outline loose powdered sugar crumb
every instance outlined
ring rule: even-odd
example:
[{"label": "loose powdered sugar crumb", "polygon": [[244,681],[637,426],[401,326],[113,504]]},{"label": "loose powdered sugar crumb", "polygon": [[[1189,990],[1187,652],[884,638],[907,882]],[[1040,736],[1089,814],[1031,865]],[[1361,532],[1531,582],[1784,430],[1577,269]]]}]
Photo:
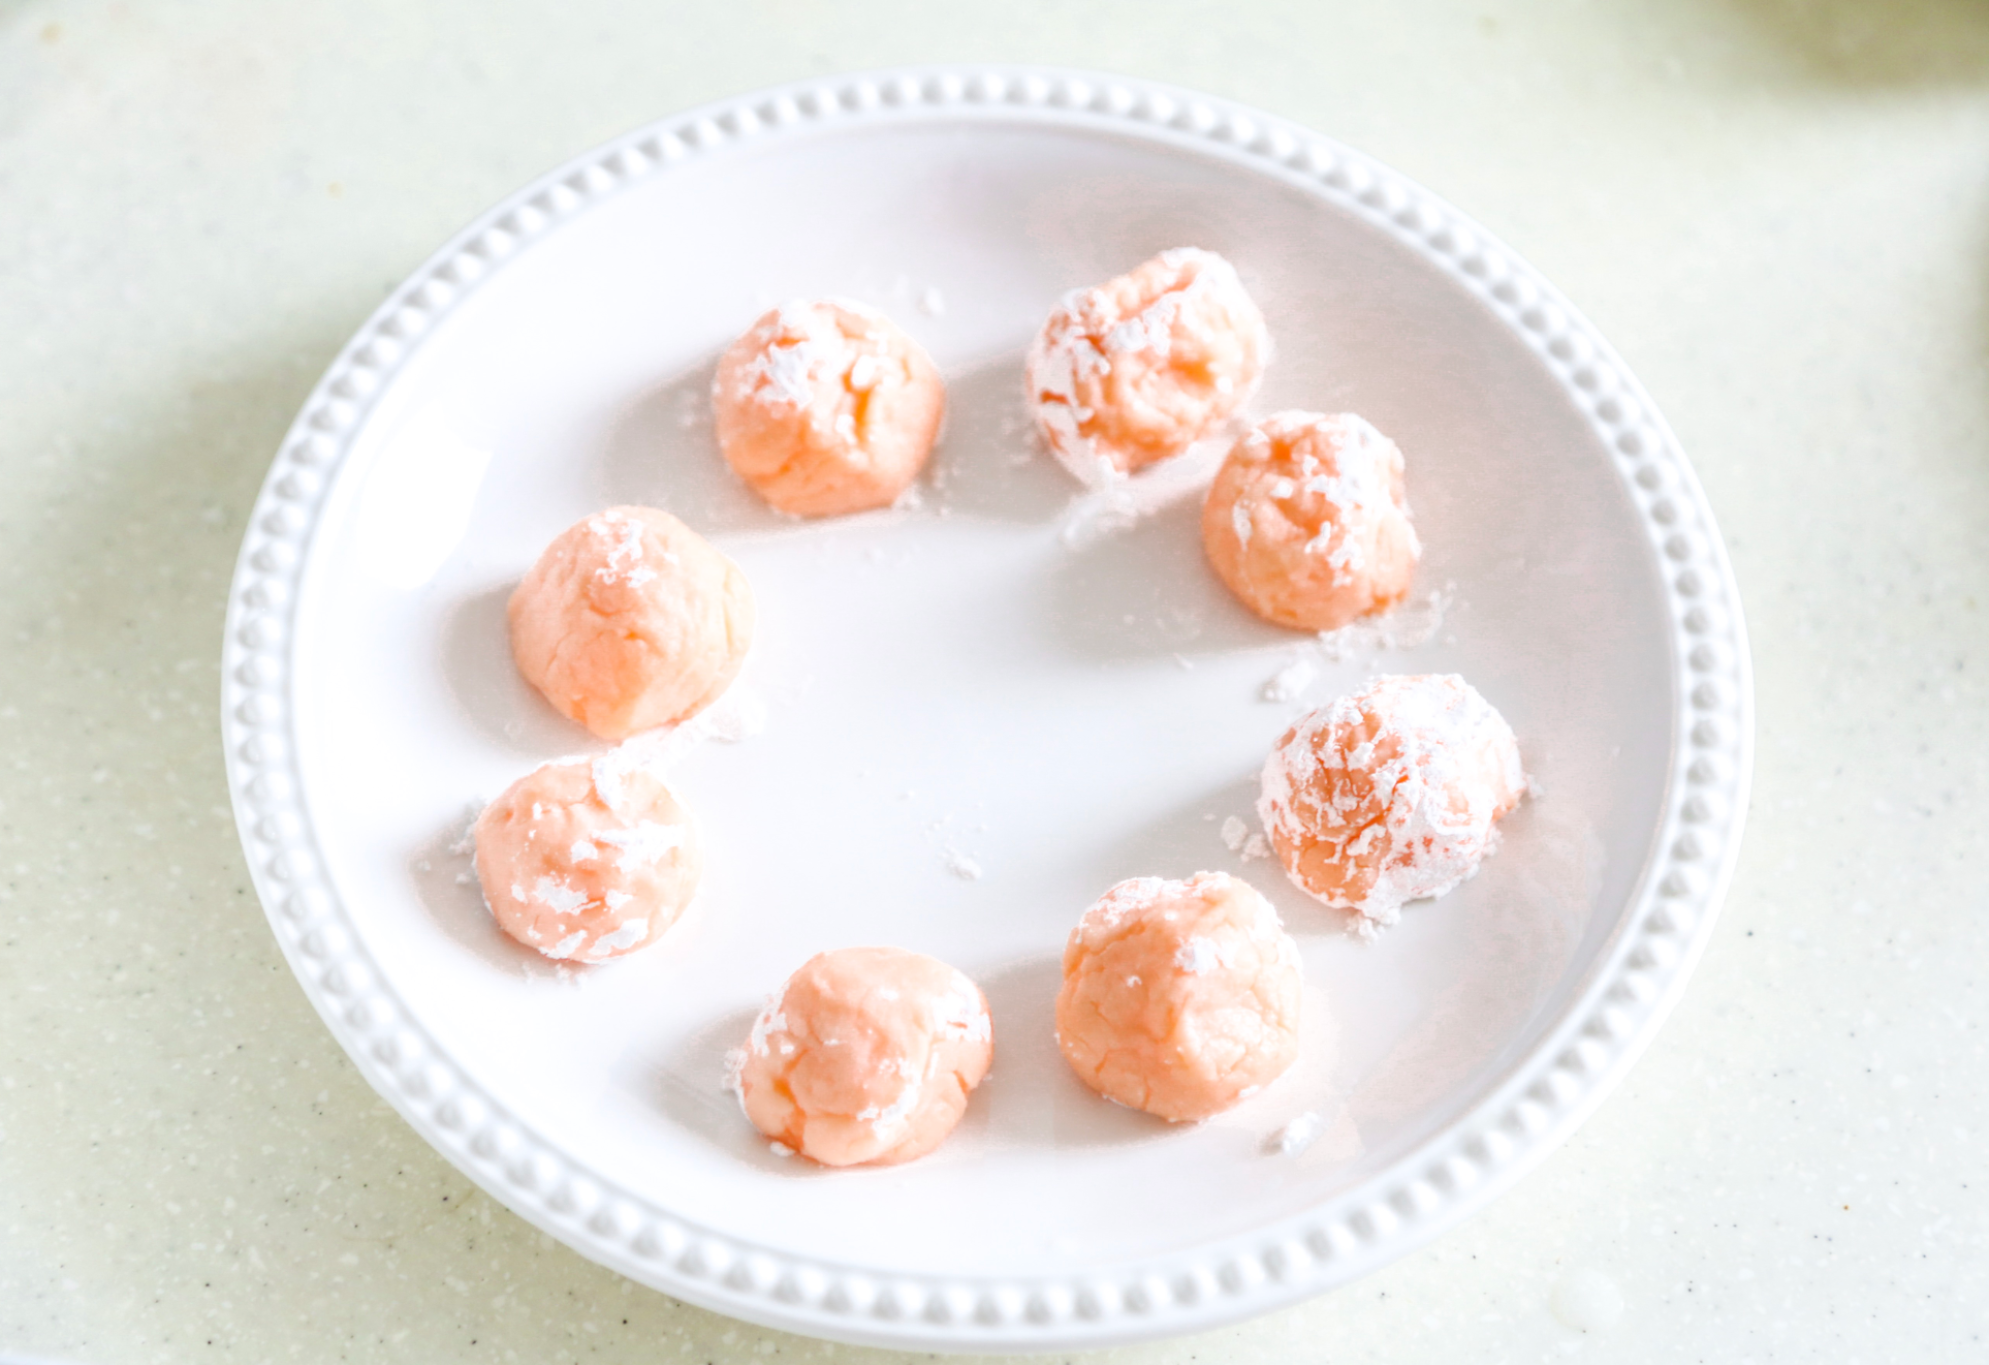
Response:
[{"label": "loose powdered sugar crumb", "polygon": [[1233,852],[1242,849],[1249,834],[1248,828],[1244,821],[1237,816],[1231,815],[1225,819],[1220,827],[1219,834],[1225,846]]},{"label": "loose powdered sugar crumb", "polygon": [[1325,1126],[1322,1116],[1314,1110],[1299,1115],[1271,1134],[1267,1141],[1267,1149],[1295,1157],[1314,1144],[1322,1134]]},{"label": "loose powdered sugar crumb", "polygon": [[947,870],[957,877],[970,881],[979,880],[984,875],[982,867],[979,862],[956,849],[950,847],[945,850],[943,857]]},{"label": "loose powdered sugar crumb", "polygon": [[1263,684],[1260,694],[1263,701],[1278,703],[1290,702],[1300,696],[1317,677],[1317,668],[1307,659],[1298,659],[1279,671]]}]

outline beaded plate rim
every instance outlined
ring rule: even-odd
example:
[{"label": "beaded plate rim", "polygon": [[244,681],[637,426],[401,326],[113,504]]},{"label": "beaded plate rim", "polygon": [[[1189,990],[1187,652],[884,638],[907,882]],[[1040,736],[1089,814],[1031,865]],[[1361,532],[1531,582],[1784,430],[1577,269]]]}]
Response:
[{"label": "beaded plate rim", "polygon": [[[589,1258],[673,1296],[755,1323],[851,1343],[945,1351],[1103,1346],[1215,1327],[1292,1303],[1379,1268],[1481,1207],[1564,1141],[1626,1072],[1673,1007],[1708,940],[1737,854],[1751,774],[1753,685],[1737,586],[1702,490],[1673,434],[1619,356],[1551,284],[1462,213],[1379,162],[1293,123],[1234,102],[1132,78],[1027,65],[911,67],[805,81],[739,96],[670,116],[605,143],[532,182],[474,221],[403,282],[339,352],[286,435],[254,507],[231,587],[223,648],[222,727],[231,798],[252,879],[280,946],[308,997],[364,1076],[430,1144],[501,1203]],[[1665,810],[1643,875],[1586,985],[1546,1037],[1458,1122],[1355,1189],[1254,1232],[1177,1254],[1081,1274],[999,1279],[946,1278],[797,1259],[643,1203],[568,1158],[486,1097],[422,1032],[370,965],[322,871],[296,768],[288,684],[296,593],[325,496],[371,403],[435,321],[517,252],[628,185],[698,158],[797,130],[956,119],[1054,124],[1186,148],[1267,174],[1354,214],[1458,280],[1531,349],[1592,424],[1639,514],[1667,588],[1675,703]]]}]

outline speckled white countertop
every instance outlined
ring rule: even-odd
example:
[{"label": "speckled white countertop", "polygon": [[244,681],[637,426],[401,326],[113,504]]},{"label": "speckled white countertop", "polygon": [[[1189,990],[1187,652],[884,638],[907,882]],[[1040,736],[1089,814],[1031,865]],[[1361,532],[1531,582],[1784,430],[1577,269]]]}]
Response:
[{"label": "speckled white countertop", "polygon": [[1686,1000],[1636,1071],[1569,1145],[1485,1214],[1377,1276],[1292,1310],[1209,1336],[1106,1353],[1130,1361],[1949,1361],[1989,1352],[1989,1062],[1989,940],[1979,888],[1989,836],[1989,11],[1976,2],[1357,0],[1353,3],[742,3],[58,3],[0,0],[0,1351],[60,1361],[886,1359],[735,1324],[620,1281],[513,1219],[428,1149],[354,1074],[293,983],[250,891],[226,805],[215,712],[223,595],[248,506],[284,428],[320,370],[387,289],[464,221],[530,176],[607,136],[683,106],[788,78],[900,62],[1001,58],[1121,70],[1253,101],[1374,153],[1460,205],[1524,253],[1595,319],[1654,392],[1697,464],[1734,554],[1756,650],[1761,745],[1748,838],[1724,920]]}]

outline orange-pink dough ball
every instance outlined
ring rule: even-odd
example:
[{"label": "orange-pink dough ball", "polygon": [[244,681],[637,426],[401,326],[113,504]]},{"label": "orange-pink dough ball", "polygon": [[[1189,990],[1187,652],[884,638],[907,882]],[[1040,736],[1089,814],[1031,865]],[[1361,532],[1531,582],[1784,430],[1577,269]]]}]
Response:
[{"label": "orange-pink dough ball", "polygon": [[804,964],[758,1017],[744,1049],[734,1055],[732,1080],[748,1119],[771,1140],[824,1165],[893,1164],[923,1156],[941,1143],[965,1112],[969,1094],[989,1071],[993,1032],[985,998],[971,978],[933,958],[895,948],[865,947],[821,953]]},{"label": "orange-pink dough ball", "polygon": [[687,719],[717,699],[738,673],[750,645],[756,615],[752,593],[742,571],[704,539],[664,511],[626,505],[586,518],[556,538],[521,582],[508,603],[513,656],[523,676],[558,710],[603,738],[619,740],[639,731]]},{"label": "orange-pink dough ball", "polygon": [[944,386],[932,361],[910,337],[877,312],[847,301],[793,302],[765,314],[723,354],[714,379],[713,396],[717,435],[725,458],[743,481],[777,510],[807,518],[845,514],[891,505],[919,474],[939,433],[945,405]]},{"label": "orange-pink dough ball", "polygon": [[1184,882],[1144,877],[1121,882],[1089,909],[1071,935],[1064,954],[1064,981],[1056,1003],[1057,1036],[1064,1056],[1082,1081],[1110,1100],[1175,1121],[1200,1120],[1222,1111],[1281,1075],[1297,1056],[1302,976],[1297,949],[1266,899],[1248,884],[1221,872],[1203,872]]},{"label": "orange-pink dough ball", "polygon": [[1203,508],[1202,537],[1209,563],[1232,592],[1256,614],[1279,625],[1317,631],[1337,629],[1357,617],[1396,603],[1408,592],[1420,551],[1404,494],[1404,460],[1397,446],[1359,416],[1287,411],[1267,418],[1238,440],[1220,468]]},{"label": "orange-pink dough ball", "polygon": [[476,868],[486,902],[500,928],[513,939],[555,960],[594,963],[631,953],[657,940],[683,913],[695,895],[701,871],[700,843],[691,817],[662,782],[623,748],[596,759],[562,761],[545,765],[516,782],[482,812],[474,828]]},{"label": "orange-pink dough ball", "polygon": [[1392,923],[1404,902],[1444,894],[1472,876],[1497,844],[1496,822],[1518,804],[1527,786],[1514,733],[1497,711],[1474,689],[1454,674],[1380,677],[1359,695],[1341,698],[1304,716],[1278,741],[1263,770],[1259,813],[1276,853],[1294,884],[1325,904],[1356,910],[1363,930]]},{"label": "orange-pink dough ball", "polygon": [[1094,485],[1179,454],[1216,430],[1242,407],[1258,386],[1271,349],[1263,317],[1227,260],[1212,252],[1185,247],[1164,252],[1125,274],[1096,287],[1072,291],[1053,311],[1026,354],[1027,396],[1050,449],[1077,478]]}]

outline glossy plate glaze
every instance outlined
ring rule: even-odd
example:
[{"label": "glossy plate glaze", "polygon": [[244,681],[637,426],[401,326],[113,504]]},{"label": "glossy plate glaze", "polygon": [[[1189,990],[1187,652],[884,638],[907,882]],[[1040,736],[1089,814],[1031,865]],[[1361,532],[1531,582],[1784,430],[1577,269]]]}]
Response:
[{"label": "glossy plate glaze", "polygon": [[[233,584],[226,648],[225,743],[243,842],[272,925],[308,995],[368,1078],[440,1152],[512,1209],[588,1256],[668,1293],[761,1323],[851,1341],[957,1351],[1100,1345],[1214,1326],[1338,1285],[1424,1241],[1504,1188],[1573,1130],[1654,1034],[1707,938],[1738,840],[1752,742],[1747,654],[1724,550],[1685,457],[1621,360],[1545,282],[1450,207],[1357,153],[1255,110],[1132,81],[1014,67],[883,72],[761,93],[663,121],[579,158],[490,211],[401,286],[333,364],[273,464]],[[1358,410],[1401,444],[1425,554],[1416,613],[1335,647],[1264,626],[1228,598],[1201,561],[1193,496],[1123,526],[1085,498],[1033,440],[1019,396],[1021,350],[1059,294],[1184,243],[1227,254],[1263,306],[1279,349],[1255,409]],[[762,607],[758,645],[727,709],[734,739],[680,744],[671,782],[704,823],[709,873],[694,915],[651,951],[605,968],[567,971],[517,949],[492,929],[458,848],[467,810],[546,758],[600,747],[537,700],[509,664],[502,604],[539,549],[573,519],[620,501],[665,506],[710,536],[748,571]],[[1538,787],[1480,876],[1367,946],[1236,841],[1266,749],[1296,714],[1383,671],[1460,671],[1512,721]],[[1232,869],[1272,896],[1303,948],[1308,980],[1305,1054],[1289,1075],[1219,1121],[1174,1128],[1098,1101],[1066,1072],[1049,1031],[1063,937],[1088,902],[1122,876]],[[769,1151],[721,1088],[722,1057],[787,972],[821,948],[890,943],[941,956],[981,980],[995,1010],[996,1064],[958,1133],[934,1156],[902,1168],[826,1173]],[[930,349],[949,380],[950,423],[916,506],[823,524],[780,520],[733,483],[712,445],[706,392],[717,350],[765,308],[794,295],[847,295],[887,310]]]}]

